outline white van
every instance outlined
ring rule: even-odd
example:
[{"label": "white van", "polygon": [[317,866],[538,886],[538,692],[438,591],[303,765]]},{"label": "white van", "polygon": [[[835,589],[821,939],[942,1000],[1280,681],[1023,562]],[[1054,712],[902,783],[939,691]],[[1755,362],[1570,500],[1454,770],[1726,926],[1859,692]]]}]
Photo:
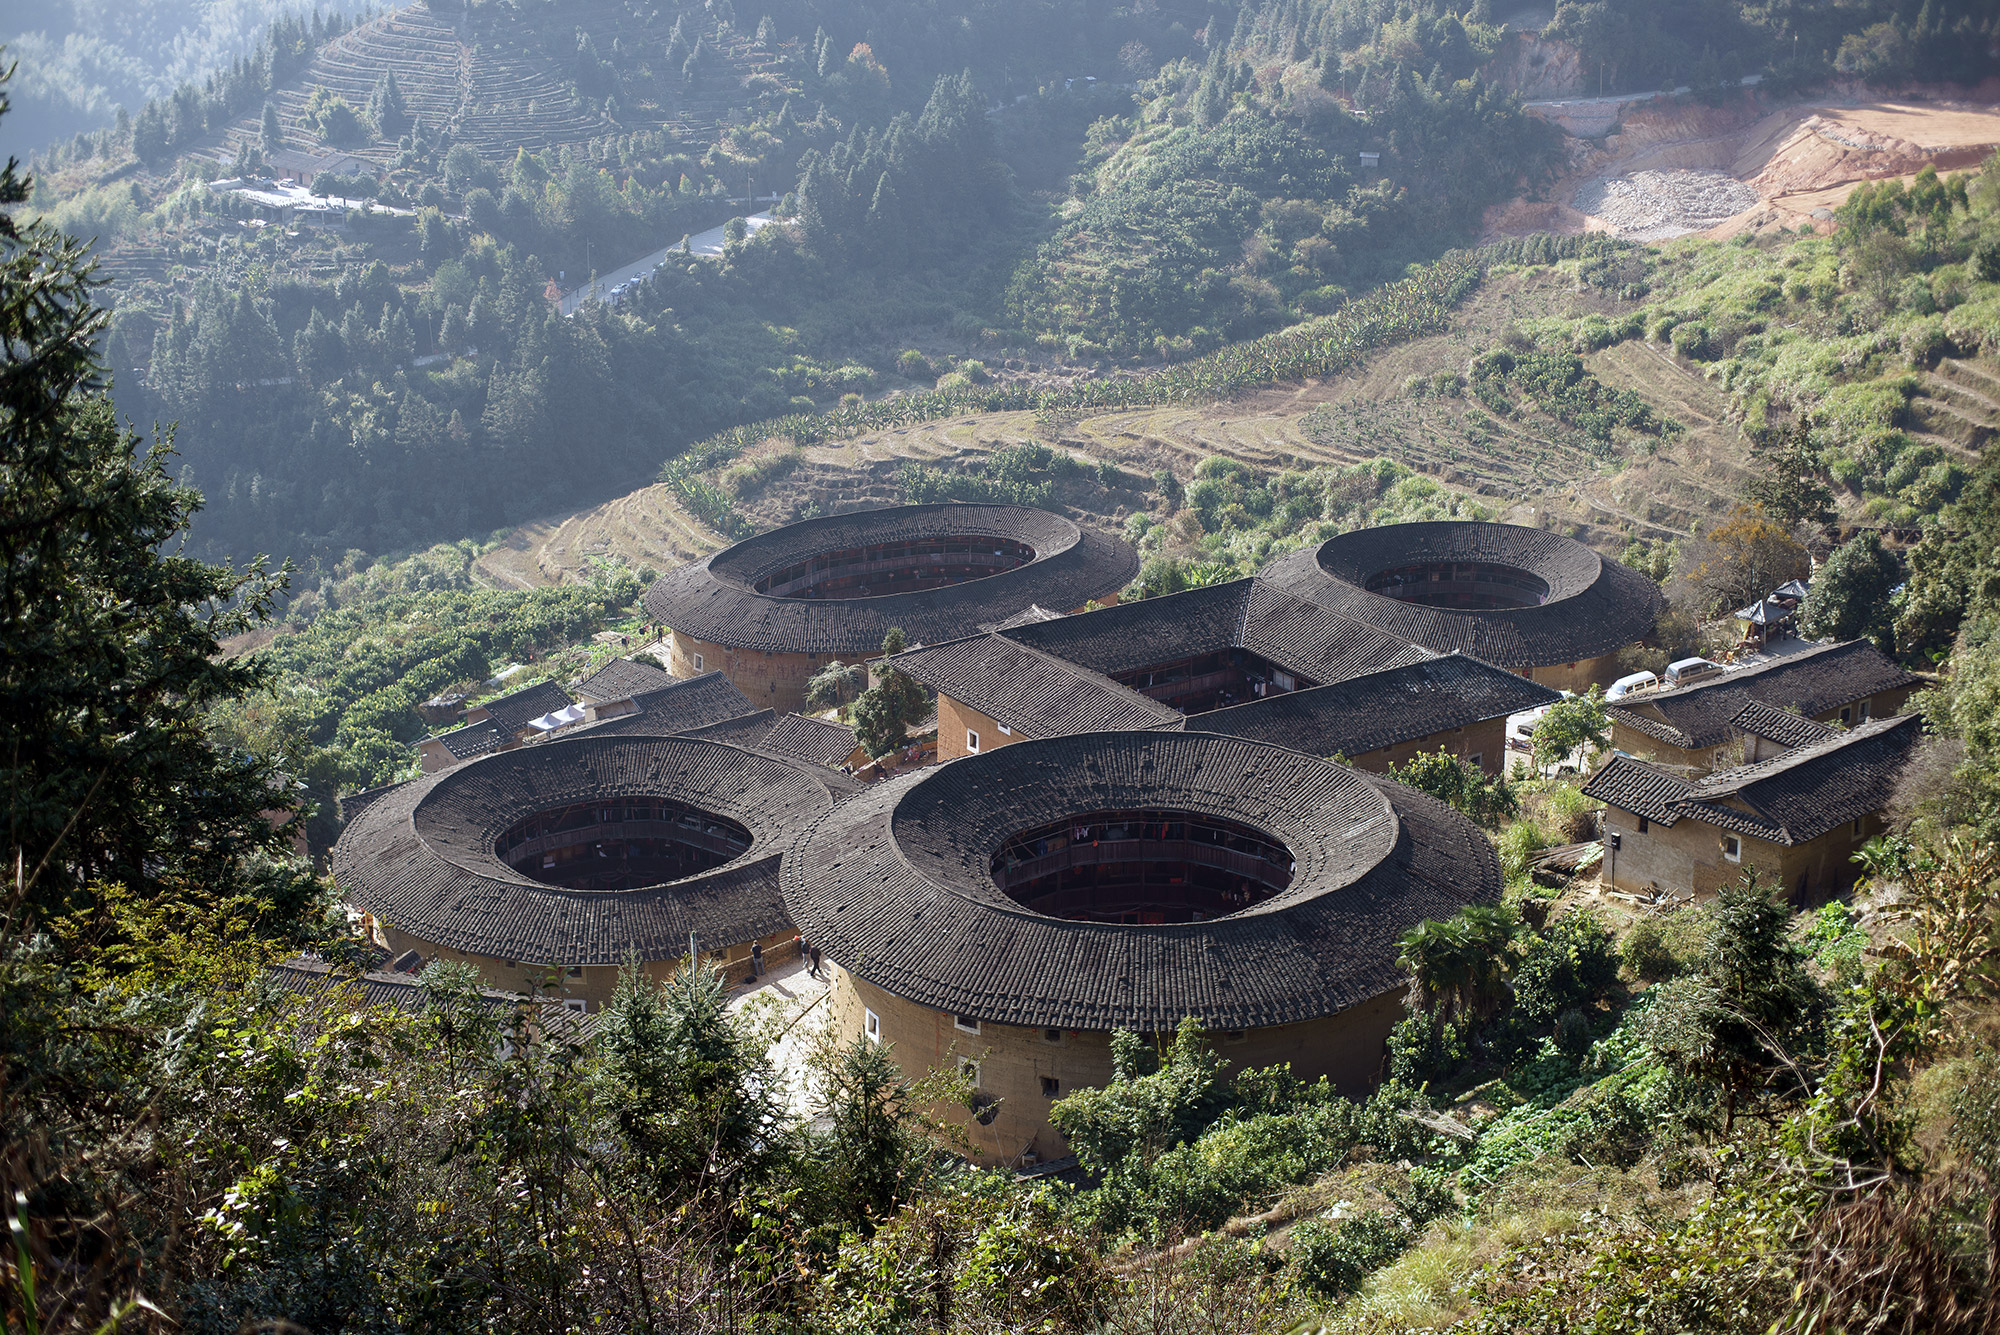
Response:
[{"label": "white van", "polygon": [[1653,690],[1659,686],[1660,680],[1657,675],[1649,671],[1641,671],[1621,678],[1612,683],[1605,696],[1606,702],[1617,702],[1630,696]]},{"label": "white van", "polygon": [[1722,665],[1701,657],[1694,657],[1674,662],[1668,666],[1665,678],[1665,685],[1670,688],[1692,684],[1722,674],[1725,670]]}]

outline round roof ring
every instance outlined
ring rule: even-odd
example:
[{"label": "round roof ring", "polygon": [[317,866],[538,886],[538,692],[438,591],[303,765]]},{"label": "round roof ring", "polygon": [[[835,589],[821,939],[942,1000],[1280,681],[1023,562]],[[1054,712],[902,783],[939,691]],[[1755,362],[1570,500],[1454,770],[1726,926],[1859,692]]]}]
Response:
[{"label": "round roof ring", "polygon": [[1664,602],[1654,581],[1566,536],[1523,526],[1467,521],[1439,521],[1358,530],[1279,558],[1259,578],[1284,591],[1341,613],[1376,630],[1443,652],[1459,652],[1514,669],[1571,663],[1612,653],[1651,634]]},{"label": "round roof ring", "polygon": [[818,818],[790,844],[780,874],[788,909],[802,932],[850,971],[893,994],[947,1012],[1029,1027],[1165,1031],[1191,1015],[1210,1028],[1252,1028],[1330,1015],[1398,986],[1398,938],[1418,922],[1498,899],[1502,881],[1490,841],[1457,811],[1391,781],[1284,748],[1198,732],[1109,732],[1027,741],[879,783]]},{"label": "round roof ring", "polygon": [[683,635],[717,644],[773,652],[874,654],[890,627],[901,627],[911,643],[934,643],[970,634],[1036,606],[1064,612],[1117,593],[1136,576],[1140,560],[1131,545],[1045,510],[1005,505],[938,504],[869,510],[813,519],[761,534],[663,576],[645,596],[649,613]]},{"label": "round roof ring", "polygon": [[720,742],[678,737],[584,736],[497,753],[409,783],[375,800],[347,827],[334,851],[334,871],[352,904],[416,939],[469,954],[569,964],[617,965],[635,952],[646,961],[684,956],[691,933],[707,947],[756,939],[789,927],[777,886],[778,861],[792,832],[834,806],[842,777]]}]

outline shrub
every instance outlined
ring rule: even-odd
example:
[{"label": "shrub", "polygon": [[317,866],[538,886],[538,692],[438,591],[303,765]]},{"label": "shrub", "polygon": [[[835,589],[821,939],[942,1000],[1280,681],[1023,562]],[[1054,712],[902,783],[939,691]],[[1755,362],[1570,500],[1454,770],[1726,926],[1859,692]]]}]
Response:
[{"label": "shrub", "polygon": [[1618,964],[1612,952],[1610,933],[1592,913],[1577,912],[1560,919],[1532,938],[1513,976],[1514,1014],[1521,1023],[1539,1031],[1553,1024],[1565,1010],[1593,1003],[1615,982]]},{"label": "shrub", "polygon": [[896,358],[896,366],[898,373],[910,379],[920,381],[934,379],[933,369],[927,358],[917,349],[907,349]]},{"label": "shrub", "polygon": [[1580,1058],[1591,1048],[1593,1037],[1588,1020],[1582,1010],[1573,1007],[1563,1011],[1558,1018],[1554,1036],[1558,1048],[1573,1058]]},{"label": "shrub", "polygon": [[1671,346],[1676,354],[1697,361],[1710,359],[1713,354],[1713,336],[1708,326],[1704,322],[1694,321],[1673,326],[1671,334]]},{"label": "shrub", "polygon": [[1548,847],[1549,841],[1540,826],[1531,820],[1520,820],[1506,828],[1498,841],[1500,858],[1503,870],[1510,879],[1525,874],[1528,862],[1534,854]]},{"label": "shrub", "polygon": [[1626,935],[1621,947],[1621,962],[1626,972],[1636,980],[1647,982],[1661,982],[1676,976],[1680,971],[1680,964],[1669,947],[1665,934],[1656,918],[1646,917],[1636,922]]},{"label": "shrub", "polygon": [[1298,1224],[1292,1234],[1293,1265],[1301,1287],[1318,1299],[1332,1299],[1355,1291],[1365,1277],[1397,1257],[1407,1247],[1410,1235],[1400,1223],[1381,1213],[1373,1211],[1336,1222],[1317,1219]]},{"label": "shrub", "polygon": [[1545,821],[1554,834],[1569,843],[1581,843],[1597,837],[1597,817],[1602,804],[1585,795],[1579,786],[1560,783],[1542,793],[1541,803]]}]

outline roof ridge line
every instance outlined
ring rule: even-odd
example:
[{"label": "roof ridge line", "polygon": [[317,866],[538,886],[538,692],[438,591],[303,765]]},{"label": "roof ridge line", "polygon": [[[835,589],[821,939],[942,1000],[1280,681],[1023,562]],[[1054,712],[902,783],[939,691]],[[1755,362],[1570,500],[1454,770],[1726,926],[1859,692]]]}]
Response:
[{"label": "roof ridge line", "polygon": [[1710,778],[1726,778],[1725,782],[1711,786],[1705,783],[1695,786],[1694,791],[1702,796],[1734,793],[1807,762],[1819,759],[1854,744],[1920,721],[1920,716],[1911,712],[1871,720],[1844,731],[1835,730],[1835,735],[1800,747],[1787,748],[1776,756],[1721,772]]},{"label": "roof ridge line", "polygon": [[994,638],[1003,638],[1016,647],[1054,666],[1061,675],[1072,678],[1085,678],[1093,684],[1104,686],[1131,695],[1159,712],[1162,718],[1185,718],[1186,716],[1103,673],[1060,657],[1039,647],[1022,643],[996,631],[987,633]]}]

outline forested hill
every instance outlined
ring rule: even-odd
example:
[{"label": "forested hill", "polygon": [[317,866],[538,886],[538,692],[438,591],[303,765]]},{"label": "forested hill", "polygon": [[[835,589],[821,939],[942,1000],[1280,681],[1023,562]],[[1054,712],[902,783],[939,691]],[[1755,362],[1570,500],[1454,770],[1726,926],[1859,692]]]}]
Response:
[{"label": "forested hill", "polygon": [[[773,2],[769,5],[424,1],[349,26],[336,15],[285,18],[245,55],[103,126],[39,153],[31,208],[98,242],[116,313],[108,344],[121,409],[136,420],[178,421],[182,475],[206,495],[195,546],[215,556],[268,552],[327,564],[465,537],[639,486],[683,447],[725,427],[923,389],[967,358],[1031,389],[1059,373],[1175,363],[1331,310],[1470,239],[1484,208],[1540,186],[1561,159],[1557,134],[1519,108],[1510,50],[1528,37],[1487,6],[1269,2],[1241,7]],[[1922,52],[1987,33],[1991,21],[1935,4],[1907,17],[1889,0],[1802,15],[1722,1],[1662,15],[1641,4],[1565,4],[1537,41],[1584,53],[1615,40],[1626,62],[1602,77],[1649,81],[1720,50],[1791,80],[1823,78],[1881,48]],[[321,191],[374,199],[335,227],[266,225],[253,201],[214,183],[267,173],[276,154],[340,149],[364,167],[318,180]],[[550,296],[749,212],[744,195],[773,196],[787,226],[763,228],[714,257],[674,256],[617,304],[561,320]]]}]

